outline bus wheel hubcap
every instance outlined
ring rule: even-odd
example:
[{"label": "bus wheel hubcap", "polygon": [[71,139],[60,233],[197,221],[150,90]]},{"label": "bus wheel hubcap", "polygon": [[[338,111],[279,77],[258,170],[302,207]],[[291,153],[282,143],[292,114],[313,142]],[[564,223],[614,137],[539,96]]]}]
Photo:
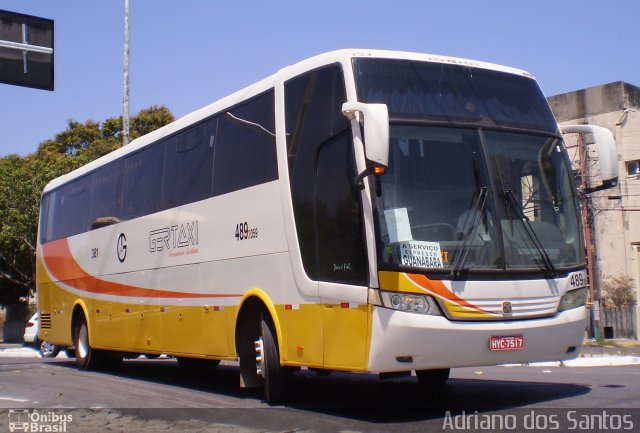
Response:
[{"label": "bus wheel hubcap", "polygon": [[255,344],[256,358],[256,370],[258,375],[264,377],[264,345],[262,337],[255,341],[254,346]]},{"label": "bus wheel hubcap", "polygon": [[87,356],[88,352],[88,346],[87,329],[84,325],[80,327],[78,339],[78,345],[79,347],[77,349],[79,358],[84,358]]}]

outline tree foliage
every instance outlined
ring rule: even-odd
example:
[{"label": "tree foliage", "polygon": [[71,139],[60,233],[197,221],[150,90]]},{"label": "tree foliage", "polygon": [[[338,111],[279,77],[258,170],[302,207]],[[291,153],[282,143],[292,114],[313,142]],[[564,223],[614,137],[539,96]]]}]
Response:
[{"label": "tree foliage", "polygon": [[618,307],[630,305],[636,305],[637,301],[636,296],[634,279],[622,274],[617,275],[606,275],[602,280],[602,286],[603,292],[602,297],[605,303],[605,306],[612,307]]},{"label": "tree foliage", "polygon": [[[72,120],[68,122],[67,129],[41,144],[35,153],[24,157],[13,155],[0,158],[0,305],[12,304],[35,289],[35,253],[39,208],[41,191],[49,181],[121,147],[122,118],[110,118],[101,123],[90,120],[83,123]],[[131,136],[137,138],[169,123],[175,119],[167,107],[154,106],[142,111],[131,119]]]}]

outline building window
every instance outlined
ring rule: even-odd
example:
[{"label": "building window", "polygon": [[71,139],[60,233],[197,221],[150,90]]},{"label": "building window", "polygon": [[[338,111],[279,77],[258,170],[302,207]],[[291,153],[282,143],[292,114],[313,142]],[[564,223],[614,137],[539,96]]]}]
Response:
[{"label": "building window", "polygon": [[640,174],[640,160],[635,160],[631,161],[627,161],[626,163],[626,167],[628,175],[636,175]]}]

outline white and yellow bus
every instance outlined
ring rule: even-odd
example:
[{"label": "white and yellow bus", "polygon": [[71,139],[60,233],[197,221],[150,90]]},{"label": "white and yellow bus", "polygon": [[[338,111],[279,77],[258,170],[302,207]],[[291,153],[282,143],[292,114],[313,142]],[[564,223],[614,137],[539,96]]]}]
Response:
[{"label": "white and yellow bus", "polygon": [[[74,345],[80,369],[99,369],[119,364],[126,353],[169,354],[188,364],[239,359],[241,386],[264,386],[267,402],[282,401],[289,372],[297,368],[380,373],[415,372],[421,383],[445,383],[451,367],[566,359],[577,355],[585,333],[587,280],[577,195],[561,132],[536,81],[526,72],[492,64],[454,58],[402,52],[343,50],[312,57],[174,122],[48,184],[43,191],[37,253],[37,287],[42,339],[60,345]],[[609,186],[616,182],[611,133],[582,126],[579,132],[593,132],[599,139],[603,177]]]}]

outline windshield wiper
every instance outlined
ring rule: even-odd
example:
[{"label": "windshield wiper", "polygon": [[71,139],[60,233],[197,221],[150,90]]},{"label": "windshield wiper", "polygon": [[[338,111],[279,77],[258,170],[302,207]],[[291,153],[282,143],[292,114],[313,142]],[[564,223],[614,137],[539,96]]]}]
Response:
[{"label": "windshield wiper", "polygon": [[557,278],[557,272],[543,245],[537,236],[531,224],[530,220],[525,214],[523,209],[518,204],[516,196],[512,189],[506,188],[499,161],[496,155],[495,160],[497,172],[503,193],[507,206],[507,212],[509,220],[513,223],[509,210],[512,210],[521,222],[527,235],[540,255],[544,266],[544,269],[551,278]]},{"label": "windshield wiper", "polygon": [[551,260],[534,230],[532,226],[529,218],[525,215],[523,210],[518,206],[516,196],[512,189],[507,188],[503,188],[504,195],[508,206],[512,209],[522,223],[525,231],[540,255],[545,269],[548,273],[550,277],[555,278],[557,277],[557,272]]},{"label": "windshield wiper", "polygon": [[471,242],[474,238],[479,226],[480,219],[484,216],[486,200],[489,190],[487,186],[482,186],[474,205],[467,217],[459,240],[463,240],[463,244],[459,255],[457,255],[455,262],[450,274],[452,279],[460,276],[464,268],[464,264],[471,249]]},{"label": "windshield wiper", "polygon": [[488,186],[481,186],[479,165],[476,152],[473,152],[473,161],[474,173],[476,184],[476,190],[474,193],[476,199],[474,204],[470,209],[465,220],[461,234],[458,240],[463,240],[460,254],[457,255],[455,262],[450,274],[451,279],[459,277],[464,269],[464,264],[471,249],[471,242],[474,238],[479,225],[479,221],[475,221],[484,217],[486,200],[489,190]]}]

